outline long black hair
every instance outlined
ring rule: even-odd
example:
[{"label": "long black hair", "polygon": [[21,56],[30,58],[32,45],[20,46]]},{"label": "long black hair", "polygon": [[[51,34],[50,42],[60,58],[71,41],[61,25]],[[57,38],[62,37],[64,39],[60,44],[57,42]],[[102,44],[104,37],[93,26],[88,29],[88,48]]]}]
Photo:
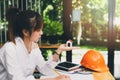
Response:
[{"label": "long black hair", "polygon": [[19,37],[23,38],[24,36],[22,32],[23,29],[27,30],[31,36],[33,30],[34,31],[39,30],[43,28],[43,20],[40,14],[31,10],[28,10],[22,11],[17,8],[14,7],[9,9],[8,10],[6,14],[6,18],[8,22],[8,34],[9,32],[8,37],[9,35],[8,39],[9,41],[13,41],[14,42],[15,37],[19,36]]},{"label": "long black hair", "polygon": [[15,26],[15,22],[17,17],[20,12],[20,10],[15,7],[11,7],[7,9],[6,14],[6,19],[8,22],[8,41],[13,41],[14,43],[14,39],[15,35],[14,37],[15,29],[14,31]]}]

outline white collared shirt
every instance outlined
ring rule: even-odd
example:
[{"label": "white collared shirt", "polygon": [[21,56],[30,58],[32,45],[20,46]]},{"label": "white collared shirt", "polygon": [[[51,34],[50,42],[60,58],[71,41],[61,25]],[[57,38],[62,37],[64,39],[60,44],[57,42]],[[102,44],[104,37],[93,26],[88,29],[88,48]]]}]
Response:
[{"label": "white collared shirt", "polygon": [[29,55],[23,41],[20,37],[18,37],[15,39],[16,43],[15,45],[13,42],[6,42],[2,48],[0,50],[0,80],[35,80],[35,77],[34,79],[33,73],[36,67],[37,67],[38,70],[42,73],[48,75],[52,75],[54,73],[51,69],[51,67],[57,66],[56,65],[57,63],[52,61],[52,57],[47,61],[45,61],[43,57],[39,48],[40,47],[32,49],[31,53]]}]

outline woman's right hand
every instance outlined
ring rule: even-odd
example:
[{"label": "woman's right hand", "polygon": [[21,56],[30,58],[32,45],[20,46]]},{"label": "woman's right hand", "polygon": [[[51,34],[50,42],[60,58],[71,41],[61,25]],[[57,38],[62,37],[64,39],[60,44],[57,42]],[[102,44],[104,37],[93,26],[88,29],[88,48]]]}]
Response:
[{"label": "woman's right hand", "polygon": [[37,79],[35,80],[71,80],[69,76],[63,75],[59,75],[61,76],[58,76],[54,78],[49,78]]},{"label": "woman's right hand", "polygon": [[71,80],[69,76],[63,75],[59,75],[61,76],[57,76],[54,80]]}]

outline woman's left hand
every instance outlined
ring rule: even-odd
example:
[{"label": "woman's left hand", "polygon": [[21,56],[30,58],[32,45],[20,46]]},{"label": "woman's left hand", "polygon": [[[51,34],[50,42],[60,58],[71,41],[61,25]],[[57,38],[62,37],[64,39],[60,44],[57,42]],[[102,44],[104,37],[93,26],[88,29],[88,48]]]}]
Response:
[{"label": "woman's left hand", "polygon": [[75,49],[80,49],[80,47],[75,47],[71,46],[69,47],[65,45],[67,44],[61,44],[58,49],[59,49],[63,51],[69,51]]},{"label": "woman's left hand", "polygon": [[65,45],[67,44],[61,44],[56,51],[59,55],[62,51],[69,51],[75,49],[80,49],[80,47],[75,47],[71,46],[69,47]]}]

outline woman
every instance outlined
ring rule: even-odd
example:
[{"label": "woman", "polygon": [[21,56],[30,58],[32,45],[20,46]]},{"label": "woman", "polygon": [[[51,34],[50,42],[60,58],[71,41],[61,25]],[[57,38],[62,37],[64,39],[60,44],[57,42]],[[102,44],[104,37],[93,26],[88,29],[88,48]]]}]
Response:
[{"label": "woman", "polygon": [[[54,68],[57,64],[59,60],[59,56],[63,50],[71,50],[75,47],[66,47],[65,44],[60,45],[59,47],[53,55],[48,61],[45,61],[42,55],[37,43],[41,37],[42,33],[43,34],[42,30],[43,26],[43,22],[42,18],[39,14],[35,12],[30,10],[24,11],[20,11],[19,9],[15,8],[9,8],[7,12],[6,17],[8,21],[8,40],[0,50],[0,80],[36,80],[35,78],[34,79],[33,73],[36,67],[41,73],[42,73],[46,75],[50,75],[54,74],[54,73],[51,68]],[[37,80],[66,80],[70,80],[70,77],[63,75],[61,75],[54,78],[38,79]]]}]

